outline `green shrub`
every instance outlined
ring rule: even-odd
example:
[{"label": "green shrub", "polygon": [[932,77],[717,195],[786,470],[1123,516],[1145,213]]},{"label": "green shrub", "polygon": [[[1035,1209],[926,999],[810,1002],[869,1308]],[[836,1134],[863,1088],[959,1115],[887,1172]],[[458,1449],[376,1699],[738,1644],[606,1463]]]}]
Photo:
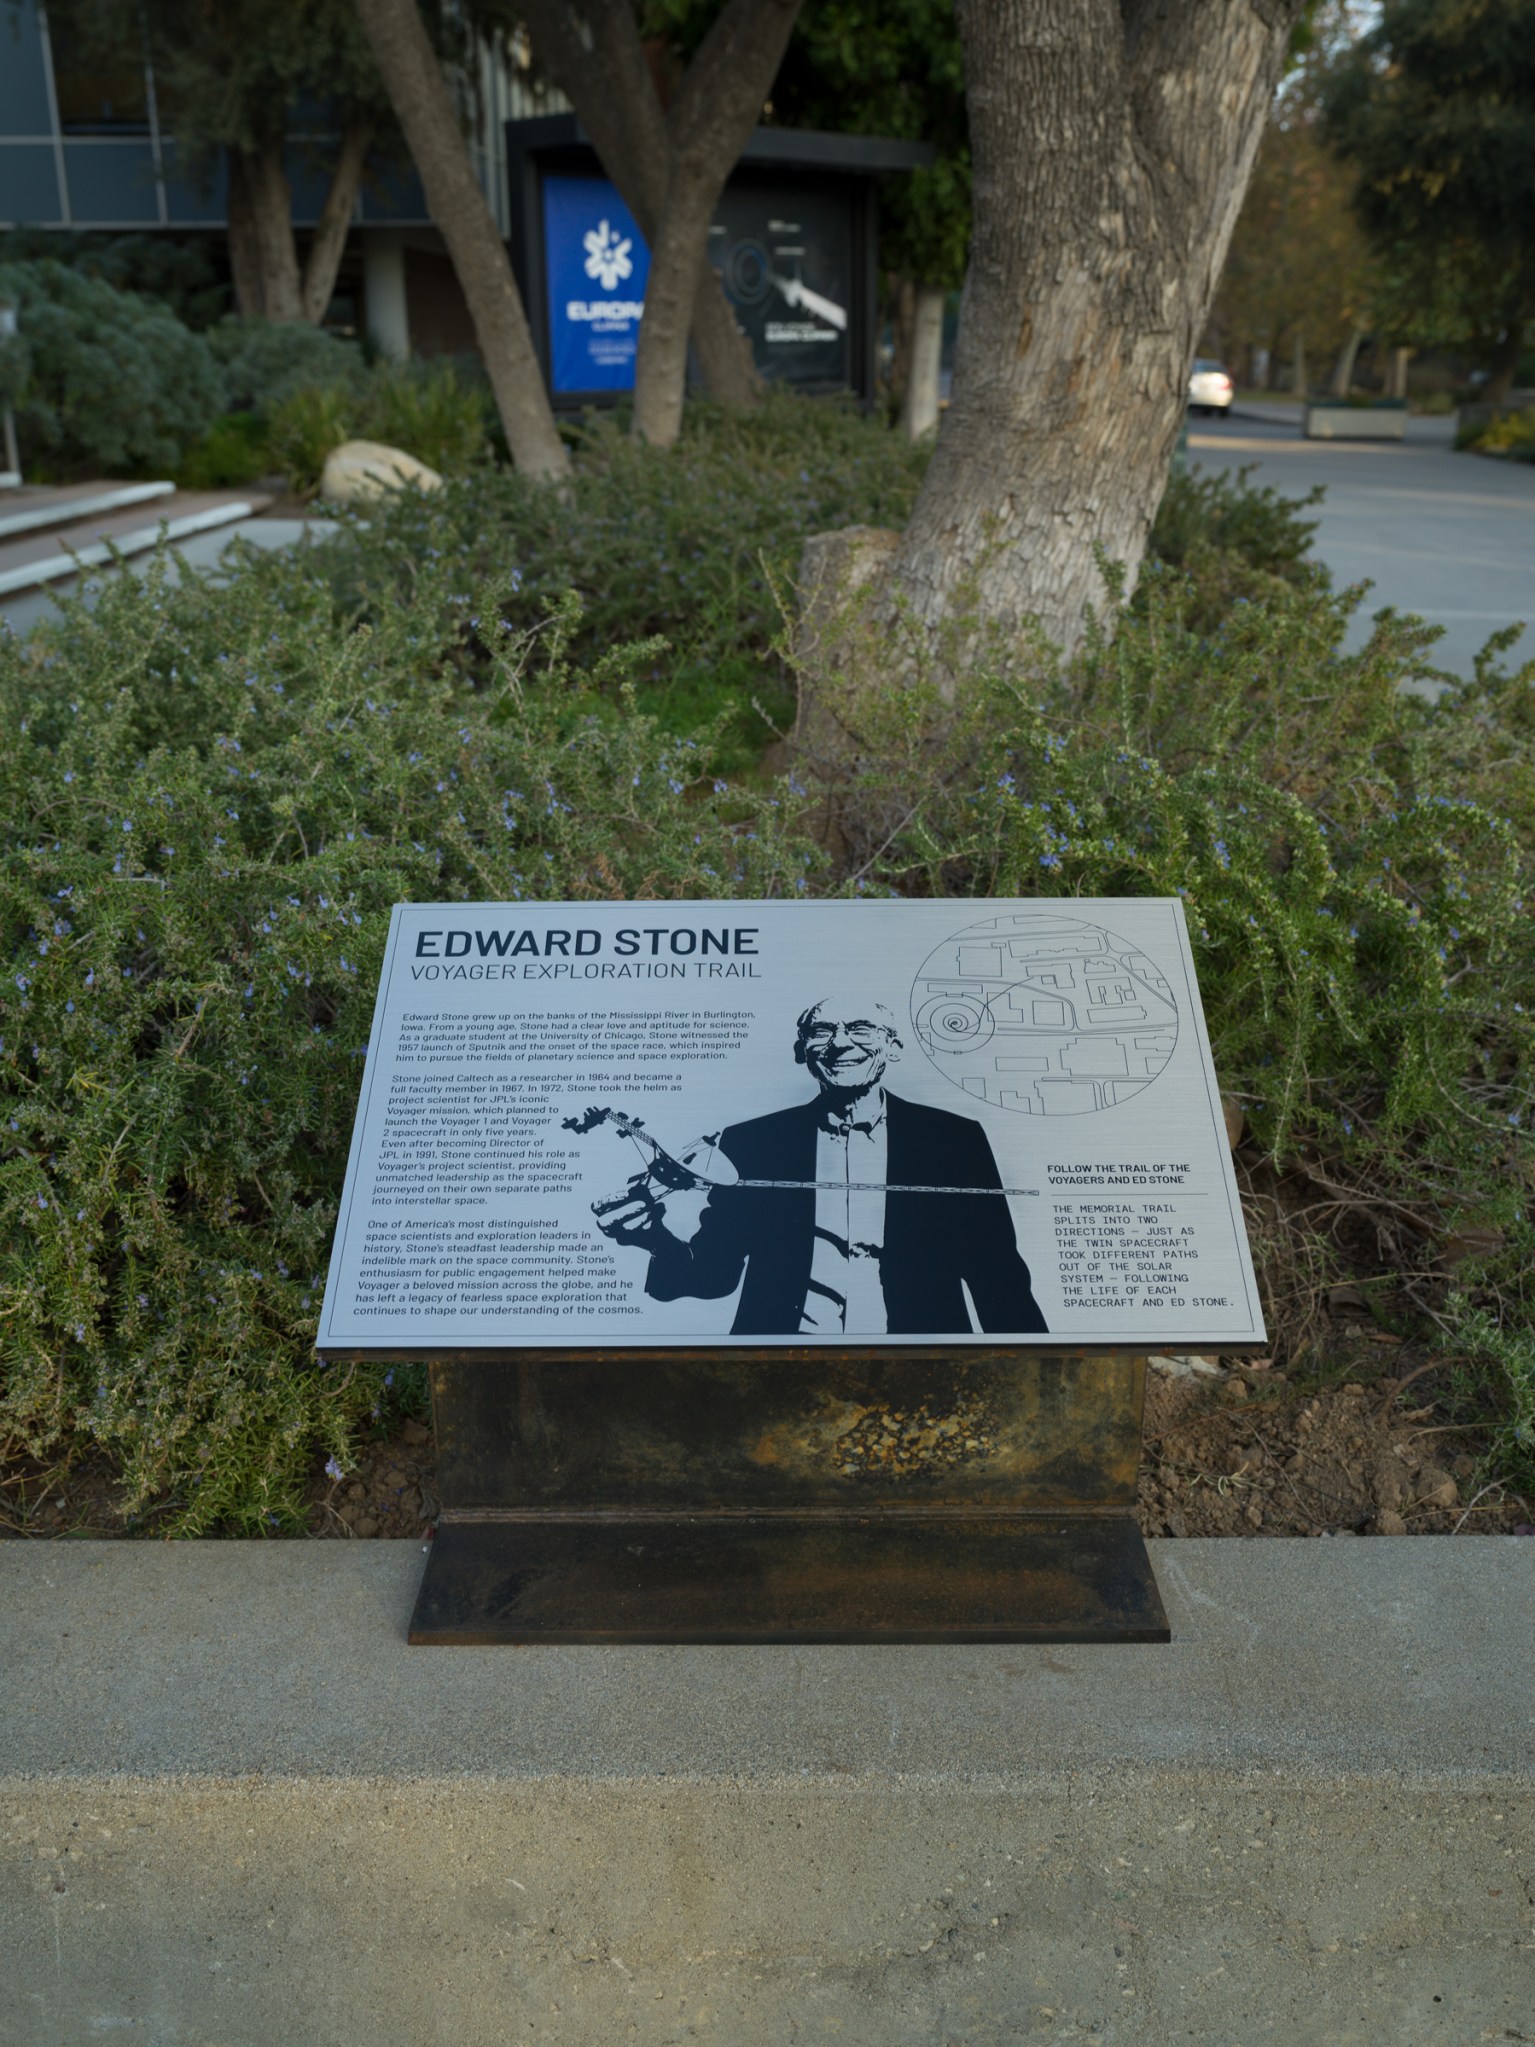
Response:
[{"label": "green shrub", "polygon": [[[829,793],[859,888],[985,896],[1176,895],[1184,902],[1222,1090],[1241,1099],[1260,1151],[1313,1222],[1299,1233],[1275,1206],[1277,1178],[1251,1209],[1281,1349],[1303,1351],[1317,1329],[1326,1279],[1351,1270],[1386,1313],[1422,1318],[1431,1303],[1443,1352],[1479,1363],[1481,1416],[1497,1416],[1504,1469],[1535,1480],[1535,1352],[1530,1345],[1529,1202],[1535,1163],[1529,1136],[1535,1087],[1535,662],[1509,673],[1491,653],[1475,678],[1429,703],[1403,686],[1423,673],[1434,630],[1385,616],[1359,652],[1342,651],[1353,604],[1310,581],[1274,584],[1264,601],[1238,604],[1217,633],[1204,630],[1207,596],[1192,579],[1153,564],[1112,640],[1098,635],[1068,668],[1027,688],[997,672],[968,672],[959,710],[948,709],[918,643],[894,649],[884,627],[841,677],[815,684],[825,710],[858,736],[858,776],[832,775]],[[1460,1268],[1461,1294],[1446,1302],[1441,1261],[1469,1242],[1481,1262]],[[914,681],[893,693],[877,680],[904,661]]]},{"label": "green shrub", "polygon": [[358,434],[359,407],[355,391],[344,384],[332,383],[297,389],[275,408],[267,427],[267,446],[273,469],[284,476],[291,490],[306,497],[317,492],[326,458],[339,445]]},{"label": "green shrub", "polygon": [[[0,1007],[0,1431],[41,1457],[105,1451],[154,1525],[181,1531],[294,1523],[305,1471],[404,1389],[405,1376],[314,1365],[311,1344],[389,907],[396,899],[783,894],[809,887],[971,895],[1180,894],[1186,906],[1222,1087],[1242,1099],[1265,1164],[1247,1192],[1280,1345],[1304,1352],[1326,1278],[1348,1271],[1398,1329],[1429,1326],[1462,1373],[1464,1412],[1494,1420],[1500,1471],[1535,1477],[1529,1130],[1535,955],[1526,903],[1535,853],[1535,668],[1510,669],[1505,634],[1469,681],[1429,704],[1401,687],[1425,671],[1432,633],[1387,616],[1359,652],[1343,652],[1351,605],[1307,568],[1296,508],[1203,487],[1171,501],[1157,544],[1187,567],[1148,565],[1130,612],[1063,670],[1036,663],[1028,689],[971,661],[952,710],[932,673],[881,631],[861,690],[858,662],[817,688],[847,694],[861,736],[858,778],[832,788],[849,849],[832,868],[797,835],[803,799],[785,785],[714,786],[724,762],[756,759],[737,706],[774,681],[781,622],[765,573],[791,574],[807,531],[900,521],[920,476],[921,453],[852,415],[779,400],[762,422],[695,417],[674,459],[634,446],[609,422],[585,430],[564,497],[479,468],[435,496],[385,504],[300,559],[252,559],[226,582],[119,579],[20,646],[0,638],[0,698],[14,742],[0,765],[0,904],[8,956]],[[1256,592],[1210,621],[1209,578]],[[1448,1288],[1438,1264],[1458,1239],[1480,1246]],[[542,622],[567,583],[587,592],[587,611]]]},{"label": "green shrub", "polygon": [[448,475],[465,472],[486,454],[493,413],[487,386],[466,377],[454,363],[378,363],[366,377],[312,383],[295,389],[271,411],[269,438],[273,458],[295,492],[310,496],[318,489],[326,456],[345,439],[367,438],[396,447]]},{"label": "green shrub", "polygon": [[308,323],[276,324],[259,319],[227,319],[211,330],[208,340],[224,372],[226,402],[234,410],[250,410],[269,418],[287,399],[309,387],[324,385],[350,389],[361,385],[367,372],[362,350],[356,343],[339,339]]},{"label": "green shrub", "polygon": [[226,414],[184,455],[176,479],[185,489],[204,490],[236,487],[250,483],[267,474],[271,465],[266,428],[258,415],[249,411]]},{"label": "green shrub", "polygon": [[1195,472],[1171,475],[1148,542],[1151,560],[1187,573],[1191,598],[1197,591],[1200,625],[1215,631],[1235,603],[1260,599],[1279,586],[1326,588],[1329,580],[1326,569],[1309,558],[1316,522],[1302,515],[1323,500],[1323,487],[1315,487],[1302,499],[1287,499],[1271,486],[1254,487],[1247,481],[1252,471],[1243,468],[1234,477],[1224,472]]},{"label": "green shrub", "polygon": [[41,465],[59,474],[84,467],[115,472],[176,469],[186,450],[209,428],[223,405],[223,378],[206,339],[189,331],[167,309],[51,260],[0,266],[0,298],[19,306],[19,332],[0,346],[0,392],[15,405],[24,463],[35,472]]},{"label": "green shrub", "polygon": [[516,631],[528,630],[570,589],[582,598],[575,657],[590,662],[612,643],[664,635],[670,651],[637,679],[643,701],[670,730],[687,730],[731,708],[735,766],[751,761],[771,734],[752,707],[754,697],[778,722],[793,716],[792,685],[775,650],[783,621],[776,590],[793,580],[806,536],[835,526],[904,524],[929,456],[851,409],[778,395],[750,420],[690,407],[679,448],[664,453],[635,442],[612,415],[589,421],[575,436],[575,469],[568,489],[557,495],[506,470],[482,468],[428,498],[405,495],[368,509],[367,524],[328,548],[325,568],[345,602],[366,608],[378,593],[408,588],[422,559],[455,561],[465,589],[515,570],[504,613]]},{"label": "green shrub", "polygon": [[[506,613],[517,630],[527,629],[568,589],[583,599],[577,654],[590,659],[613,642],[663,635],[671,653],[639,682],[643,699],[670,729],[685,730],[731,706],[738,767],[771,735],[753,702],[779,725],[793,716],[792,682],[776,650],[783,626],[781,594],[791,588],[807,536],[840,526],[904,526],[931,452],[852,410],[779,393],[750,419],[690,406],[678,450],[661,453],[631,439],[620,416],[598,415],[576,433],[571,486],[558,497],[506,470],[485,470],[428,500],[408,496],[368,510],[367,527],[331,550],[327,567],[347,601],[365,605],[374,591],[408,584],[422,555],[456,559],[469,579],[515,567],[519,581]],[[1294,502],[1219,474],[1170,481],[1150,542],[1153,554],[1192,572],[1211,629],[1238,598],[1255,599],[1276,586],[1325,586],[1326,572],[1306,557],[1315,524],[1302,516],[1321,493]],[[287,465],[314,487],[329,439],[352,415],[313,394],[295,403]]]},{"label": "green shrub", "polygon": [[430,363],[382,364],[376,368],[363,395],[362,417],[367,437],[401,448],[445,475],[462,473],[484,457],[495,412],[488,387],[483,381],[469,381],[451,360]]},{"label": "green shrub", "polygon": [[97,1446],[123,1471],[132,1504],[171,1531],[298,1525],[306,1471],[390,1396],[384,1369],[320,1368],[311,1356],[315,1324],[390,908],[398,899],[761,895],[804,868],[768,811],[748,838],[714,779],[709,738],[662,741],[649,721],[606,694],[657,650],[640,645],[585,673],[568,666],[562,625],[527,643],[494,631],[496,587],[465,597],[457,564],[424,562],[409,601],[378,604],[365,630],[337,616],[326,589],[289,563],[264,560],[220,585],[120,576],[24,644],[0,636],[0,703],[12,741],[0,763],[0,909],[7,962],[0,1003],[0,1439],[45,1457]]},{"label": "green shrub", "polygon": [[17,228],[0,235],[0,265],[51,259],[90,277],[157,302],[189,328],[200,332],[212,326],[227,311],[230,287],[219,275],[212,238],[198,234],[183,239],[162,230],[121,234],[44,228]]},{"label": "green shrub", "polygon": [[1501,411],[1486,419],[1474,419],[1457,433],[1457,446],[1485,454],[1500,455],[1520,460],[1535,460],[1535,407],[1530,409]]}]

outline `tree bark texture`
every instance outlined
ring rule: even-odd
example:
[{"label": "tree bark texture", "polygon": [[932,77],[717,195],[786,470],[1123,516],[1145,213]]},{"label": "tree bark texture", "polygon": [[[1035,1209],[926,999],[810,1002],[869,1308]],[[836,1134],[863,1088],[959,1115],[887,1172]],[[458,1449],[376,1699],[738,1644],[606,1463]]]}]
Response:
[{"label": "tree bark texture", "polygon": [[300,272],[292,225],[292,194],[284,165],[282,140],[276,138],[258,147],[229,151],[231,265],[242,310],[279,324],[295,324],[305,319]]},{"label": "tree bark texture", "polygon": [[469,309],[515,467],[533,477],[558,478],[568,473],[569,457],[559,437],[504,244],[469,161],[450,92],[414,0],[357,0],[358,13],[422,181],[431,217],[443,235]]},{"label": "tree bark texture", "polygon": [[915,319],[917,286],[910,278],[903,276],[896,280],[887,302],[887,314],[892,334],[892,350],[889,389],[892,398],[903,404],[911,365],[911,351]]},{"label": "tree bark texture", "polygon": [[1068,649],[1107,597],[1095,551],[1122,565],[1133,587],[1184,410],[1188,379],[1301,0],[956,0],[965,58],[974,171],[974,232],[949,409],[898,560],[897,581],[918,617],[937,625],[969,582],[983,616],[1012,629],[1032,618]]},{"label": "tree bark texture", "polygon": [[1346,400],[1352,387],[1358,353],[1368,330],[1355,326],[1340,349],[1334,365],[1329,387],[1330,396],[1340,400]]},{"label": "tree bark texture", "polygon": [[907,438],[916,441],[938,430],[942,347],[946,294],[942,289],[920,285],[915,294],[909,367],[902,403],[901,426]]},{"label": "tree bark texture", "polygon": [[680,432],[692,311],[713,215],[726,181],[760,117],[803,0],[728,0],[695,54],[666,111],[666,131],[670,146],[662,214],[651,262],[637,351],[634,432],[654,445],[671,446]]},{"label": "tree bark texture", "polygon": [[304,317],[317,326],[322,322],[330,302],[360,186],[367,152],[372,138],[371,124],[354,121],[345,128],[323,211],[310,246],[303,273],[302,298]]},{"label": "tree bark texture", "polygon": [[245,318],[259,318],[265,315],[260,259],[254,217],[246,186],[244,162],[240,152],[231,148],[226,152],[228,187],[228,216],[227,241],[237,313]]},{"label": "tree bark texture", "polygon": [[1293,393],[1304,402],[1307,396],[1309,387],[1308,362],[1303,330],[1298,325],[1291,333],[1291,388]]},{"label": "tree bark texture", "polygon": [[708,231],[721,189],[760,114],[802,0],[731,0],[711,29],[665,110],[656,92],[630,0],[529,0],[520,10],[540,57],[581,118],[605,169],[633,214],[650,250],[650,270],[636,366],[634,429],[645,438],[669,446],[680,427],[689,334],[710,396],[737,409],[749,409],[761,391],[749,348],[706,254]]}]

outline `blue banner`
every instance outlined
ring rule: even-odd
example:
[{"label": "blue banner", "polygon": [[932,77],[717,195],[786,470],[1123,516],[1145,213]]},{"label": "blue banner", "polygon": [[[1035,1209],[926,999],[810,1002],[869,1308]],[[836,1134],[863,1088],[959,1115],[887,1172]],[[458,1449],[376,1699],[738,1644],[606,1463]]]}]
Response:
[{"label": "blue banner", "polygon": [[648,249],[630,213],[610,182],[599,177],[545,176],[542,189],[552,387],[556,393],[629,390],[633,387],[636,349],[649,266]]}]

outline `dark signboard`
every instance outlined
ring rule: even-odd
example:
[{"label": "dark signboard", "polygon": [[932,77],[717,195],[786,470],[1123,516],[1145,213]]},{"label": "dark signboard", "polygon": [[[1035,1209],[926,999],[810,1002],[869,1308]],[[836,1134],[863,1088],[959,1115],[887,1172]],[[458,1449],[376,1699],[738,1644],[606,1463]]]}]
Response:
[{"label": "dark signboard", "polygon": [[846,389],[854,382],[850,343],[855,295],[853,193],[846,179],[832,180],[829,189],[815,191],[799,180],[753,181],[726,189],[710,233],[709,253],[740,325],[750,339],[758,371],[770,381]]},{"label": "dark signboard", "polygon": [[[720,198],[707,249],[764,379],[806,391],[849,393],[867,402],[874,397],[876,191],[879,177],[929,161],[928,147],[873,138],[763,128],[755,132]],[[510,122],[506,128],[511,202],[511,252],[535,342],[554,400],[567,408],[613,400],[632,389],[649,264],[647,244],[573,114]]]}]

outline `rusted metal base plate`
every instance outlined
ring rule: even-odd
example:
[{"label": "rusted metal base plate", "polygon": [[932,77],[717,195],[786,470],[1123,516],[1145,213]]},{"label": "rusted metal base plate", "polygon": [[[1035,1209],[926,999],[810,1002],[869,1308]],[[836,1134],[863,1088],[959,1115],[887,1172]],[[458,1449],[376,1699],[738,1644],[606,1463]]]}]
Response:
[{"label": "rusted metal base plate", "polygon": [[747,1643],[1160,1643],[1171,1637],[1143,1541],[1130,1516],[831,1518],[707,1517],[447,1521],[439,1526],[408,1634],[412,1644]]}]

